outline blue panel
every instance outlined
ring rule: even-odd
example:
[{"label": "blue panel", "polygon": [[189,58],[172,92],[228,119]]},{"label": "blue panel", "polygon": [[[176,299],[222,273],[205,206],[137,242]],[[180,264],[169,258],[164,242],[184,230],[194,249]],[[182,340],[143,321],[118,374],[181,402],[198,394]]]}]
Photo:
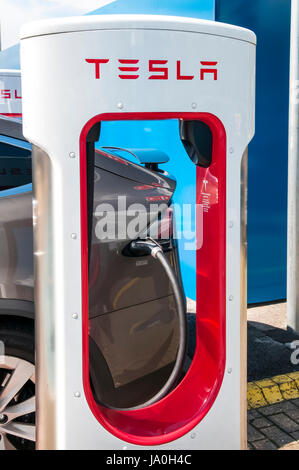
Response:
[{"label": "blue panel", "polygon": [[287,214],[287,178],[288,156],[288,115],[289,69],[290,13],[290,0],[216,0],[216,19],[252,29],[257,35],[258,40],[257,55],[257,91],[256,114],[256,135],[249,148],[249,185],[248,218],[248,302],[253,303],[282,299],[286,298]]},{"label": "blue panel", "polygon": [[137,0],[115,0],[115,1],[90,13],[91,14],[152,14],[167,15],[182,16],[206,19],[214,19],[214,0]]}]

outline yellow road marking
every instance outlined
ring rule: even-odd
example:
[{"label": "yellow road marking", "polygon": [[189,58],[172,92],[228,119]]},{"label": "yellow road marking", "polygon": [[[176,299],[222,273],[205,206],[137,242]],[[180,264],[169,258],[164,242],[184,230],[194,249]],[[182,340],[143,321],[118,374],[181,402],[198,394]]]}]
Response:
[{"label": "yellow road marking", "polygon": [[295,381],[292,381],[292,382],[281,384],[280,389],[283,396],[286,400],[299,398],[299,390]]},{"label": "yellow road marking", "polygon": [[283,384],[287,383],[292,382],[292,378],[287,375],[281,375],[273,377],[273,379],[272,379],[275,383],[279,384]]},{"label": "yellow road marking", "polygon": [[247,397],[248,409],[254,409],[288,400],[299,398],[299,372],[294,372],[296,373],[285,374],[266,379],[248,383],[247,392]]},{"label": "yellow road marking", "polygon": [[247,392],[247,398],[248,404],[250,408],[259,408],[267,405],[267,403],[260,388],[254,383],[248,383]]}]

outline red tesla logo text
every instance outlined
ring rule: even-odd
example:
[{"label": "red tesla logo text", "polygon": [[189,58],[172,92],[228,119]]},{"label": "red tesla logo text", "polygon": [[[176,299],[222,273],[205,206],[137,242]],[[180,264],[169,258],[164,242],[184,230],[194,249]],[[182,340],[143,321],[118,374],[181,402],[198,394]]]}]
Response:
[{"label": "red tesla logo text", "polygon": [[20,95],[18,95],[18,90],[14,89],[0,89],[0,99],[22,99],[22,96]]},{"label": "red tesla logo text", "polygon": [[[218,79],[218,74],[217,61],[201,61],[199,70],[197,73],[190,73],[183,64],[181,60],[176,60],[176,72],[175,76],[176,80],[193,80],[198,76],[201,81],[205,80],[207,76],[216,82]],[[125,80],[135,80],[139,78],[141,74],[144,74],[144,69],[139,66],[139,59],[118,59],[117,72],[119,78]],[[168,65],[169,61],[165,59],[161,60],[162,59],[156,60],[151,59],[147,61],[146,73],[149,80],[169,80],[169,67]],[[110,59],[85,59],[86,62],[93,65],[94,75],[95,79],[101,79],[103,70],[110,65],[106,66],[110,61]]]}]

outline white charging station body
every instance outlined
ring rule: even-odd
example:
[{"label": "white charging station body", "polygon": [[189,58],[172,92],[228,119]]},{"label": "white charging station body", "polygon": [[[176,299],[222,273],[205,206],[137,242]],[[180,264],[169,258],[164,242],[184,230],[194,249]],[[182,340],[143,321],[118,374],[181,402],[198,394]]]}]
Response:
[{"label": "white charging station body", "polygon": [[[255,98],[255,35],[248,30],[215,22],[175,17],[128,15],[61,19],[37,22],[23,27],[21,45],[24,134],[33,145],[34,187],[34,220],[35,242],[37,341],[37,448],[42,449],[238,449],[246,447],[246,216],[246,158],[248,145],[254,134]],[[222,294],[225,313],[224,338],[220,348],[222,374],[208,390],[214,397],[205,413],[205,403],[200,403],[201,415],[193,408],[179,426],[175,424],[175,432],[165,429],[160,436],[157,425],[153,435],[138,428],[138,419],[156,421],[154,409],[143,414],[129,415],[130,431],[125,423],[118,425],[127,416],[102,417],[92,409],[84,380],[84,338],[82,275],[83,251],[82,216],[82,142],[87,124],[102,120],[177,118],[182,119],[201,119],[213,121],[224,146],[225,172],[225,221],[224,230],[226,262],[218,275],[225,278],[225,290]],[[180,387],[179,398],[165,398],[156,415],[176,413],[175,406],[184,409],[184,385],[186,389],[186,402],[192,401],[191,379]],[[198,366],[204,377],[206,364],[198,360]],[[209,403],[208,395],[202,401]]]}]

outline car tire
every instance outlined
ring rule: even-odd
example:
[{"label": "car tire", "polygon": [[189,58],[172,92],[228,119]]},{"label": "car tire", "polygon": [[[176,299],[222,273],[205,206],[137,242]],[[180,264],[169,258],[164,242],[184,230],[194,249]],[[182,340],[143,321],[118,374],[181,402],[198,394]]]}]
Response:
[{"label": "car tire", "polygon": [[35,450],[35,353],[34,330],[33,325],[29,322],[10,319],[1,320],[0,316],[0,427],[0,450]]}]

